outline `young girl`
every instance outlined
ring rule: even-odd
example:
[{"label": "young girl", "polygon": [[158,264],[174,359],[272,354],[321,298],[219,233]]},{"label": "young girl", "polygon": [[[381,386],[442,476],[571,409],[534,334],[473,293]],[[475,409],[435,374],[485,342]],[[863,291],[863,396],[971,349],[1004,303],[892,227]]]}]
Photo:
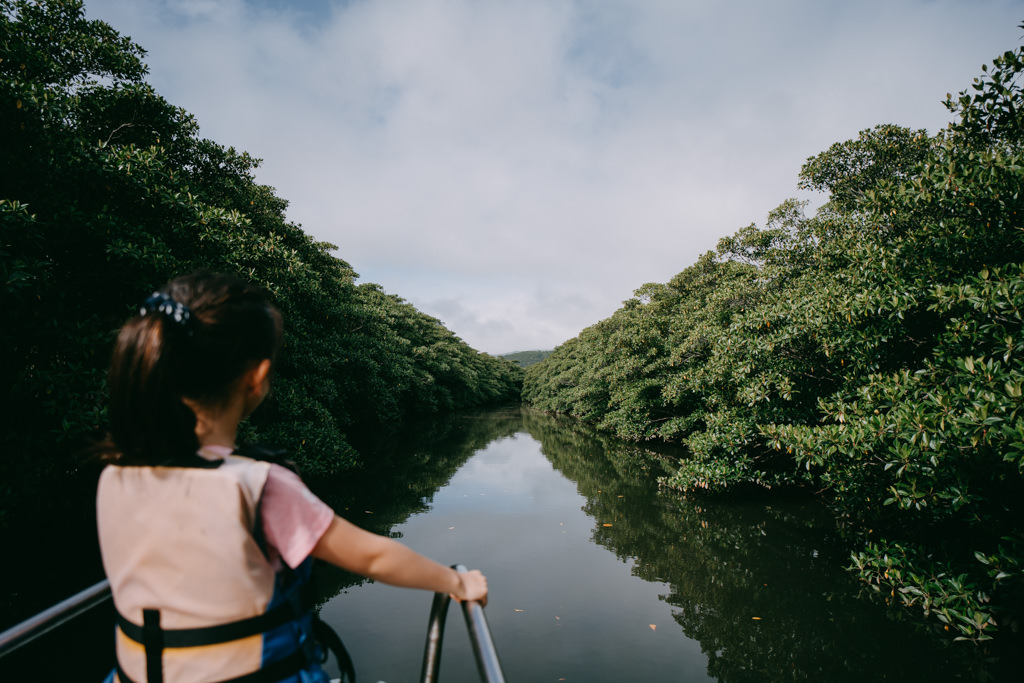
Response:
[{"label": "young girl", "polygon": [[100,546],[117,613],[116,649],[117,667],[107,681],[126,683],[326,683],[314,637],[308,581],[312,557],[389,584],[449,593],[458,600],[486,600],[487,584],[479,570],[461,574],[428,559],[390,539],[366,532],[338,517],[304,486],[296,474],[280,465],[236,454],[237,427],[266,397],[282,333],[282,319],[262,290],[229,276],[202,272],[176,279],[151,296],[118,334],[110,371],[110,442],[105,449],[112,462],[101,474],[97,502]]}]

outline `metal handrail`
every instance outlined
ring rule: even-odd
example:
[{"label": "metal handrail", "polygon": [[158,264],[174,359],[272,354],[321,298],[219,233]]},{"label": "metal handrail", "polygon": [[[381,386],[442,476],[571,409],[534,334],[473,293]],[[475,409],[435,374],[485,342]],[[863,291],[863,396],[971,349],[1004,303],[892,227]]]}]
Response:
[{"label": "metal handrail", "polygon": [[[109,599],[111,595],[109,581],[103,580],[36,615],[0,633],[0,658],[8,654]],[[504,676],[481,603],[477,601],[463,601],[461,605],[481,678],[484,683],[504,683]],[[421,677],[423,683],[437,683],[446,617],[451,599],[447,593],[435,593],[431,611]],[[460,572],[468,571],[461,565],[454,565],[455,569]]]},{"label": "metal handrail", "polygon": [[103,580],[36,615],[0,633],[0,657],[2,657],[105,601],[111,596],[109,581]]},{"label": "metal handrail", "polygon": [[[505,679],[484,612],[482,604],[478,601],[463,601],[461,605],[481,678],[484,683],[504,683]],[[447,593],[435,593],[432,605],[421,675],[421,683],[437,683],[439,672],[444,630],[450,597]],[[466,567],[458,564],[452,567],[461,573],[467,571]]]}]

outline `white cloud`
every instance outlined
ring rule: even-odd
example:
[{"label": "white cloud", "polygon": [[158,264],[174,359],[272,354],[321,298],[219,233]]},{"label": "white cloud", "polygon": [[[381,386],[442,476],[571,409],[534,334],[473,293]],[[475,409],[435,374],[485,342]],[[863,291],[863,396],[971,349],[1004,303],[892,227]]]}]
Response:
[{"label": "white cloud", "polygon": [[229,0],[87,0],[87,13],[132,36],[149,51],[150,80],[162,95],[196,115],[205,136],[265,159],[258,177],[291,203],[288,215],[318,239],[334,243],[357,272],[441,319],[472,346],[492,353],[552,347],[614,311],[641,283],[667,280],[736,228],[763,219],[768,210],[795,192],[796,175],[805,158],[872,125],[889,122],[935,130],[948,120],[940,101],[946,92],[967,88],[982,64],[1019,41],[1019,4],[1005,0],[867,0],[849,3],[732,1],[713,4],[675,0],[386,0],[285,2]]}]

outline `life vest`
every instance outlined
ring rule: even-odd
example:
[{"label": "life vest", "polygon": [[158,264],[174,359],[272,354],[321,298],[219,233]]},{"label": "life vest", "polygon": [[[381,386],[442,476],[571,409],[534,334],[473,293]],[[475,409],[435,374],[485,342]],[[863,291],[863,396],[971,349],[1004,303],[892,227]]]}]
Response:
[{"label": "life vest", "polygon": [[283,564],[275,570],[265,551],[259,519],[260,500],[271,464],[235,455],[207,459],[198,454],[161,467],[108,465],[100,477],[97,499],[97,519],[103,563],[111,587],[118,620],[116,632],[117,679],[122,683],[316,683],[329,680],[318,664],[322,659],[314,636],[309,585],[311,557],[294,570]]}]

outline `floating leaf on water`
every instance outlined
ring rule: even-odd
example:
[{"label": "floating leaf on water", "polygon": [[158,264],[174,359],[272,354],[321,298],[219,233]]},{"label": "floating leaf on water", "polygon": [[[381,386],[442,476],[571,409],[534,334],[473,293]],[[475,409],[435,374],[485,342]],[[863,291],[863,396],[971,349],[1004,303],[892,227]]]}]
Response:
[{"label": "floating leaf on water", "polygon": [[455,528],[455,526],[451,526],[447,528],[450,530],[454,530]]},{"label": "floating leaf on water", "polygon": [[656,625],[654,624],[650,624],[649,626],[651,630],[656,630]]},{"label": "floating leaf on water", "polygon": [[614,526],[610,523],[606,523],[601,526],[605,527],[610,527]]},{"label": "floating leaf on water", "polygon": [[752,617],[752,620],[761,620],[761,617]]}]

